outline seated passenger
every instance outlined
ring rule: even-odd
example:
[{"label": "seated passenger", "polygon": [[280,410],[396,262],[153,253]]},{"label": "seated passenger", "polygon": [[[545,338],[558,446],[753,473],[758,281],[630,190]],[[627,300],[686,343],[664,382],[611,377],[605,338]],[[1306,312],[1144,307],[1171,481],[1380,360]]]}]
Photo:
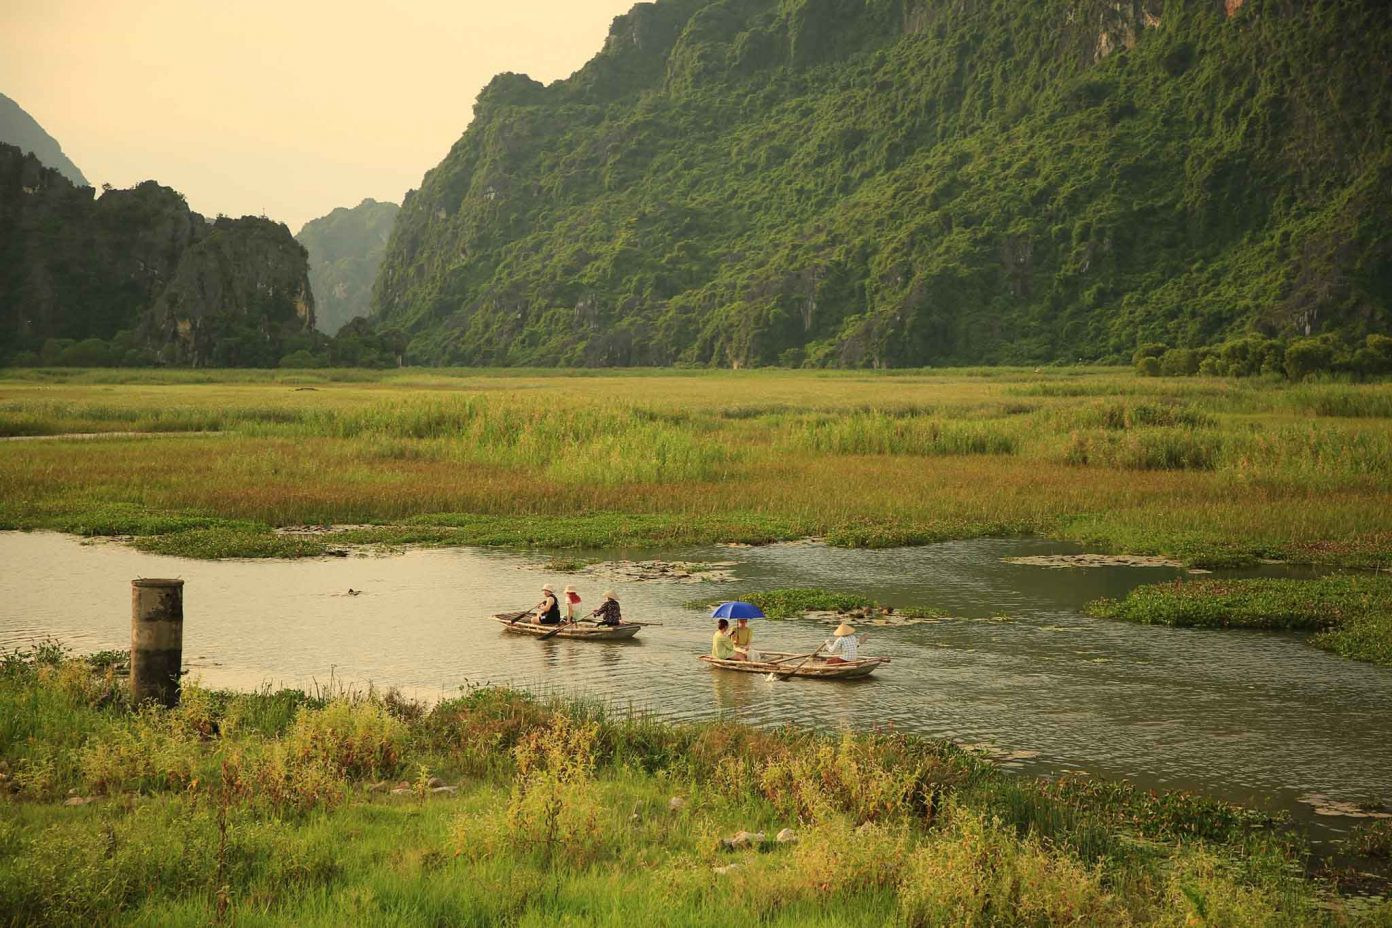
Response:
[{"label": "seated passenger", "polygon": [[739,618],[737,627],[730,631],[730,635],[734,649],[733,660],[757,660],[750,647],[753,633],[747,618]]},{"label": "seated passenger", "polygon": [[713,636],[712,641],[711,657],[720,660],[728,660],[733,659],[734,651],[734,644],[729,635],[729,621],[721,617],[718,622],[718,626]]}]

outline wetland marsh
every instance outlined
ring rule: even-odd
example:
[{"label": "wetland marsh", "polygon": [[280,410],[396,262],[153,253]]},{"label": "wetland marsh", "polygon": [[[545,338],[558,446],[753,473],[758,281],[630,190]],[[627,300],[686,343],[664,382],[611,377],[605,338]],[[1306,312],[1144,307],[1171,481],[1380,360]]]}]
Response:
[{"label": "wetland marsh", "polygon": [[[973,915],[984,847],[1015,903],[1091,924],[1175,924],[1227,911],[1230,924],[1383,923],[1388,905],[1340,894],[1386,891],[1382,848],[1377,816],[1392,805],[1392,668],[1383,666],[1387,622],[1361,624],[1337,657],[1293,631],[1236,631],[1163,583],[1220,584],[1247,625],[1314,628],[1266,621],[1290,603],[1270,591],[1330,589],[1392,559],[1392,386],[1136,378],[1111,369],[859,373],[13,371],[1,381],[0,480],[0,646],[26,650],[51,637],[83,653],[126,645],[129,579],[161,573],[185,577],[191,705],[167,715],[125,714],[110,677],[50,653],[6,662],[0,695],[14,711],[0,727],[3,774],[19,813],[0,833],[8,906],[31,919],[201,923],[231,911],[260,924],[331,923],[368,914],[400,923],[591,916],[599,873],[624,917],[848,924]],[[783,683],[708,671],[693,659],[710,644],[701,602],[763,591],[790,617],[757,626],[764,647],[810,647],[827,635],[826,617],[799,617],[800,605],[892,604],[912,622],[868,626],[868,648],[895,660],[865,684]],[[662,622],[629,644],[512,640],[486,616],[530,605],[542,580],[619,589],[626,616]],[[801,849],[731,857],[709,850],[738,826],[807,828]],[[781,888],[714,911],[731,861]],[[668,888],[656,896],[579,850],[596,847],[635,873],[658,863]],[[334,742],[379,758],[360,770],[300,749]],[[694,801],[679,835],[659,812],[674,792]],[[140,902],[142,879],[170,879],[172,907]],[[487,891],[441,895],[428,888],[444,872]],[[44,836],[66,836],[82,865],[68,872]],[[1088,614],[1099,600],[1122,604],[1130,623]],[[518,687],[561,700],[546,708],[497,687]],[[429,799],[434,773],[455,785],[457,798]],[[561,781],[588,784],[583,802],[553,791]],[[856,886],[816,878],[827,867],[858,876]],[[346,832],[366,837],[348,856],[333,850]],[[290,848],[314,873],[282,872]],[[363,791],[388,779],[408,800]],[[577,768],[552,743],[576,746]]]}]

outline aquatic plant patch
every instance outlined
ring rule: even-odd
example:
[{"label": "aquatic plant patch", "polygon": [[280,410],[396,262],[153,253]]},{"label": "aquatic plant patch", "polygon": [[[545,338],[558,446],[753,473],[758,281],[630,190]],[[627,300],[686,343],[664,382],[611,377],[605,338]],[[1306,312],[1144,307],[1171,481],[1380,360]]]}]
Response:
[{"label": "aquatic plant patch", "polygon": [[[758,606],[768,618],[777,619],[807,617],[831,620],[852,619],[869,621],[873,624],[909,624],[937,619],[942,614],[932,610],[919,608],[901,609],[885,605],[861,595],[818,588],[785,588],[759,591],[732,593],[727,599],[746,601]],[[687,604],[693,608],[712,608],[716,602],[694,601]]]},{"label": "aquatic plant patch", "polygon": [[1191,627],[1313,631],[1312,644],[1342,655],[1392,665],[1392,577],[1359,574],[1307,579],[1182,580],[1138,587],[1121,600],[1101,599],[1089,605],[1088,610],[1094,616],[1144,623]]}]

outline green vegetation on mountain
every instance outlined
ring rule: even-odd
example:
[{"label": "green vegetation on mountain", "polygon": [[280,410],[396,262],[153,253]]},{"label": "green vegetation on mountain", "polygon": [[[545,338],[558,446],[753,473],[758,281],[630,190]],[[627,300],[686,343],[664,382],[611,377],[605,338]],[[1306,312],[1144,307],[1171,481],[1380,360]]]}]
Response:
[{"label": "green vegetation on mountain", "polygon": [[91,186],[85,176],[63,151],[59,142],[55,139],[27,112],[12,99],[0,92],[0,142],[15,146],[23,152],[31,153],[45,166],[56,169],[77,186]]},{"label": "green vegetation on mountain", "polygon": [[201,366],[275,366],[284,355],[318,345],[304,251],[282,224],[255,217],[206,219],[190,210],[180,193],[149,180],[131,189],[105,191],[98,197],[13,146],[0,144],[0,363],[96,366],[166,364]]},{"label": "green vegetation on mountain", "polygon": [[309,253],[310,281],[316,300],[316,325],[323,332],[333,336],[350,320],[368,315],[373,284],[399,208],[397,204],[365,199],[354,208],[337,208],[327,215],[306,223],[296,237]]},{"label": "green vegetation on mountain", "polygon": [[498,75],[479,96],[472,125],[404,203],[373,294],[376,317],[410,336],[407,360],[428,363],[613,365],[650,364],[897,366],[1091,359],[1126,363],[1147,342],[1184,350],[1241,336],[1329,336],[1353,346],[1392,327],[1392,145],[1392,93],[1386,80],[1392,25],[1381,3],[1271,0],[658,0],[617,18],[603,50],[571,78],[544,86],[520,74]]}]

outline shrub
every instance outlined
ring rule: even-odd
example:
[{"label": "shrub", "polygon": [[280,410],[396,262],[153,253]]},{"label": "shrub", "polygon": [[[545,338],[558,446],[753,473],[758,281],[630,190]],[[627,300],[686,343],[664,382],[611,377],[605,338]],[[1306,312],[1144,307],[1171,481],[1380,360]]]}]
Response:
[{"label": "shrub", "polygon": [[549,862],[560,849],[567,860],[581,862],[596,830],[597,809],[591,796],[598,726],[594,723],[580,723],[558,714],[548,726],[534,729],[526,734],[513,750],[517,771],[508,806],[508,820],[511,833],[518,847],[539,851],[542,859]]},{"label": "shrub", "polygon": [[1138,376],[1157,377],[1161,375],[1161,363],[1159,358],[1155,357],[1146,357],[1139,359],[1136,363],[1136,369]]},{"label": "shrub", "polygon": [[1381,820],[1362,824],[1352,830],[1344,842],[1345,848],[1352,853],[1381,860],[1392,860],[1392,820]]},{"label": "shrub", "polygon": [[846,814],[858,822],[874,821],[925,808],[934,789],[960,781],[966,774],[966,768],[938,755],[913,755],[898,738],[844,737],[836,745],[820,741],[764,765],[758,777],[762,793],[782,811],[805,821],[815,821],[837,814]]},{"label": "shrub", "polygon": [[1025,926],[1084,925],[1093,926],[1130,925],[1128,914],[1103,886],[1100,874],[1065,854],[1045,847],[1033,839],[1022,839],[996,821],[958,807],[951,808],[947,825],[905,860],[898,894],[905,925],[916,926],[1007,924]]},{"label": "shrub", "polygon": [[90,739],[80,753],[79,764],[84,782],[91,791],[102,793],[124,790],[147,791],[186,788],[192,781],[207,755],[199,740],[182,726],[174,713],[152,705],[144,707],[125,725],[109,728]]},{"label": "shrub", "polygon": [[327,366],[327,359],[320,355],[315,354],[305,349],[301,349],[284,355],[280,360],[278,366],[282,368],[307,369],[322,368]]},{"label": "shrub", "polygon": [[1216,855],[1206,849],[1193,848],[1176,860],[1169,877],[1165,901],[1173,914],[1174,924],[1226,926],[1233,928],[1262,928],[1274,925],[1293,925],[1305,923],[1297,913],[1290,911],[1289,901],[1268,889],[1246,885],[1239,875],[1231,872]]},{"label": "shrub", "polygon": [[1307,338],[1294,341],[1287,346],[1284,356],[1284,368],[1287,375],[1293,380],[1303,380],[1314,374],[1329,371],[1333,362],[1333,348],[1326,339]]},{"label": "shrub", "polygon": [[1187,349],[1177,348],[1166,351],[1159,361],[1161,373],[1166,376],[1190,376],[1198,372],[1200,364],[1200,353],[1193,349]]},{"label": "shrub", "polygon": [[347,796],[347,785],[340,771],[322,757],[297,755],[285,742],[273,741],[234,747],[228,753],[222,764],[222,783],[228,793],[254,803],[263,803],[278,809],[285,808],[302,811],[317,807],[333,807],[342,802]]},{"label": "shrub", "polygon": [[1357,349],[1352,356],[1351,365],[1355,373],[1365,376],[1374,376],[1392,373],[1392,337],[1375,334],[1366,337],[1364,346]]},{"label": "shrub", "polygon": [[400,769],[406,737],[406,726],[376,701],[339,699],[320,709],[301,708],[286,738],[290,759],[303,764],[321,764],[347,778],[392,775]]},{"label": "shrub", "polygon": [[1157,360],[1169,350],[1168,346],[1162,343],[1152,343],[1143,344],[1137,348],[1132,357],[1132,362],[1139,367],[1142,361],[1148,358],[1153,358]]},{"label": "shrub", "polygon": [[817,893],[858,893],[893,887],[900,882],[905,858],[911,847],[909,833],[903,824],[866,823],[857,826],[845,816],[835,816],[803,830],[794,851],[794,880],[802,890]]}]

